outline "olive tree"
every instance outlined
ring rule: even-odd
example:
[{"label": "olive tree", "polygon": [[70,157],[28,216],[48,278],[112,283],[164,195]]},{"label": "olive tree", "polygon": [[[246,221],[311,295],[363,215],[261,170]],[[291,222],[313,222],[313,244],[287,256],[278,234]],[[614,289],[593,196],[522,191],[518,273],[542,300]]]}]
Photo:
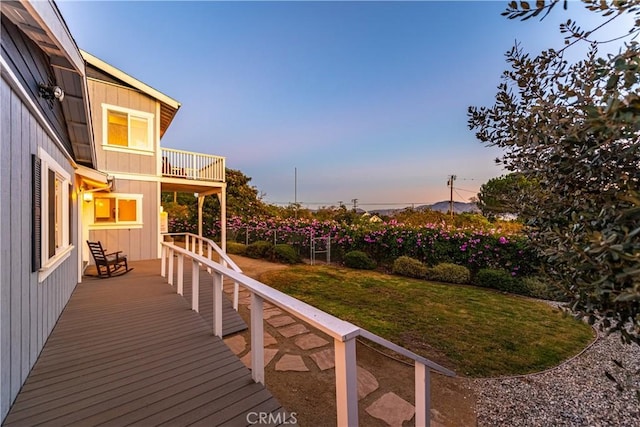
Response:
[{"label": "olive tree", "polygon": [[[640,29],[639,0],[606,2],[589,0],[584,2],[587,8],[607,17],[609,24],[624,15],[632,16],[635,23],[617,54],[598,55],[599,42],[593,39],[595,32],[583,30],[570,20],[561,26],[566,41],[563,50],[548,49],[535,56],[527,54],[518,43],[505,55],[509,68],[504,72],[492,107],[469,107],[468,124],[482,143],[503,148],[504,155],[499,161],[510,171],[517,172],[536,184],[537,192],[519,192],[516,205],[519,212],[526,212],[529,234],[545,258],[545,272],[560,284],[571,301],[571,308],[580,315],[588,316],[590,321],[602,320],[601,327],[610,332],[618,332],[626,343],[640,343],[640,47],[633,37]],[[510,18],[528,19],[535,16],[545,16],[559,1],[537,1],[534,8],[527,2],[511,2],[504,14]],[[566,50],[579,41],[591,44],[583,60],[570,63],[565,57]]]}]

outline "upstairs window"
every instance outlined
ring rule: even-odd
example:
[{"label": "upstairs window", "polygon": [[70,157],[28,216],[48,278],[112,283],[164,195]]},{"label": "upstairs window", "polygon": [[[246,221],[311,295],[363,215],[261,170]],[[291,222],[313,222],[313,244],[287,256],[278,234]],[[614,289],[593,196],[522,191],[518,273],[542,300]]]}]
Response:
[{"label": "upstairs window", "polygon": [[107,149],[120,149],[153,152],[154,147],[153,140],[153,122],[154,114],[126,109],[120,107],[103,104],[103,120],[104,124],[103,141],[103,147]]}]

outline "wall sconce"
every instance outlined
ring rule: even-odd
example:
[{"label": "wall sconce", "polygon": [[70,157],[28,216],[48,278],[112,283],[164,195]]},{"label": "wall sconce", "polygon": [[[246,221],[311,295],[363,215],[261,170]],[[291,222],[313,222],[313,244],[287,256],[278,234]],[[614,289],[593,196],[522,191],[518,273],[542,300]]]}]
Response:
[{"label": "wall sconce", "polygon": [[89,192],[84,192],[83,195],[83,200],[86,202],[91,202],[93,199],[93,193]]},{"label": "wall sconce", "polygon": [[61,101],[64,99],[64,93],[63,89],[57,86],[50,84],[39,83],[39,96],[51,102],[54,99]]}]

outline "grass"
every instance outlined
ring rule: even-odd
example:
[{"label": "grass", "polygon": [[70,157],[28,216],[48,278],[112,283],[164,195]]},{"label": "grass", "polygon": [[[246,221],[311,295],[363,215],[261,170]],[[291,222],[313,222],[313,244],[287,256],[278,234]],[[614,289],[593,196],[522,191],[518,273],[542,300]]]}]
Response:
[{"label": "grass", "polygon": [[594,337],[590,327],[541,302],[469,286],[451,285],[357,270],[324,266],[295,266],[288,269],[264,273],[259,279],[271,286],[340,318],[351,322],[426,357],[456,370],[459,374],[476,377],[512,375],[539,371],[556,365],[581,351]]}]

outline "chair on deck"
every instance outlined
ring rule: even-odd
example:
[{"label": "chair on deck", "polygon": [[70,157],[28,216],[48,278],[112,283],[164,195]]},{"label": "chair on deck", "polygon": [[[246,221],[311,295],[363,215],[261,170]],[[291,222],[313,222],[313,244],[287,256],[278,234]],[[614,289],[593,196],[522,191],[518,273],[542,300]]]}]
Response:
[{"label": "chair on deck", "polygon": [[106,255],[100,241],[96,242],[86,241],[89,247],[95,263],[99,278],[104,278],[116,276],[124,274],[132,270],[134,268],[129,268],[128,265],[126,255],[121,255],[122,251],[113,252]]}]

